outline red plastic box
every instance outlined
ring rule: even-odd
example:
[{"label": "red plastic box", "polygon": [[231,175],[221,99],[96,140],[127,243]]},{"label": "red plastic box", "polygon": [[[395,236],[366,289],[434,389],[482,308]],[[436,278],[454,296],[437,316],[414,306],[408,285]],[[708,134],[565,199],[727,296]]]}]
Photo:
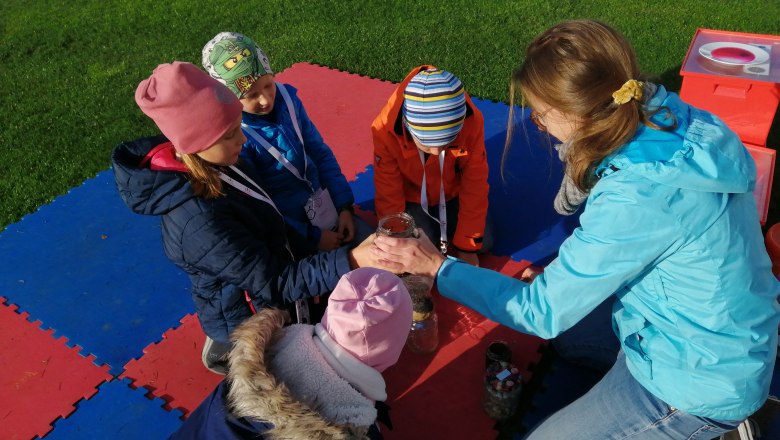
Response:
[{"label": "red plastic box", "polygon": [[754,190],[754,196],[756,200],[759,216],[762,226],[766,223],[771,193],[776,154],[776,150],[755,145],[745,144],[746,148],[748,149],[756,164],[756,184]]},{"label": "red plastic box", "polygon": [[683,100],[697,107],[710,111],[718,116],[748,144],[765,146],[768,133],[780,99],[780,36],[752,34],[704,29],[697,29],[680,71],[683,79],[680,95]]}]

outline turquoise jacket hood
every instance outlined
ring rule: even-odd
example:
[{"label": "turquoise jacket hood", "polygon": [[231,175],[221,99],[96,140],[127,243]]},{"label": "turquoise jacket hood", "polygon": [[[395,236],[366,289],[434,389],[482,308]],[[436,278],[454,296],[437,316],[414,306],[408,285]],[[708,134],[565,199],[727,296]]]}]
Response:
[{"label": "turquoise jacket hood", "polygon": [[647,109],[666,108],[653,116],[652,121],[661,126],[670,126],[676,121],[676,126],[673,131],[658,130],[642,125],[632,140],[604,161],[598,170],[602,175],[609,165],[641,175],[651,181],[678,188],[698,191],[728,193],[739,193],[752,192],[755,185],[756,168],[751,156],[740,140],[715,116],[690,106],[681,101],[678,96],[668,92],[660,85],[657,91],[647,104]]}]

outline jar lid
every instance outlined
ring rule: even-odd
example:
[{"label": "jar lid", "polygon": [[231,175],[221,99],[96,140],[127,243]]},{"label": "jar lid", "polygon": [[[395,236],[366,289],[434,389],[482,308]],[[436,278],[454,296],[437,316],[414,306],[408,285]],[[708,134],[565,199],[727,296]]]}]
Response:
[{"label": "jar lid", "polygon": [[413,321],[423,321],[429,318],[431,314],[430,312],[422,312],[414,311],[413,314]]}]

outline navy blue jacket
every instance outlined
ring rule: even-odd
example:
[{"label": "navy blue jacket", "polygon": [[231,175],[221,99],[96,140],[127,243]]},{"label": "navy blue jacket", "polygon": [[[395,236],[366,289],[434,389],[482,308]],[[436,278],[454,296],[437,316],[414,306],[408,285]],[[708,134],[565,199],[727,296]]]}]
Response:
[{"label": "navy blue jacket", "polygon": [[[168,440],[261,440],[267,438],[263,434],[275,426],[270,422],[243,417],[236,417],[229,411],[227,403],[228,399],[229,383],[223,380],[201,403],[177,431],[170,436]],[[381,440],[384,438],[375,424],[369,427],[365,438],[373,440]],[[296,422],[292,418],[291,423]]]},{"label": "navy blue jacket", "polygon": [[[192,295],[204,333],[216,341],[227,342],[229,333],[252,312],[245,299],[244,291],[248,292],[254,307],[258,310],[269,305],[284,307],[296,300],[329,293],[336,285],[340,277],[350,270],[346,248],[304,257],[295,262],[286,248],[289,232],[282,218],[271,205],[248,196],[228,185],[223,185],[224,197],[205,199],[194,195],[186,173],[178,171],[159,171],[140,165],[149,151],[167,139],[158,136],[121,144],[113,152],[112,163],[118,189],[127,206],[139,214],[160,216],[164,249],[167,257],[188,274],[192,283]],[[290,233],[291,245],[294,251],[306,246],[300,237]],[[240,168],[262,187],[263,181],[250,170],[239,164]]]},{"label": "navy blue jacket", "polygon": [[273,424],[269,422],[234,416],[228,409],[227,402],[227,394],[229,390],[229,384],[224,379],[201,403],[190,415],[183,425],[173,434],[168,439],[173,440],[212,440],[221,439],[228,440],[251,439],[263,439],[262,434],[272,428]]}]

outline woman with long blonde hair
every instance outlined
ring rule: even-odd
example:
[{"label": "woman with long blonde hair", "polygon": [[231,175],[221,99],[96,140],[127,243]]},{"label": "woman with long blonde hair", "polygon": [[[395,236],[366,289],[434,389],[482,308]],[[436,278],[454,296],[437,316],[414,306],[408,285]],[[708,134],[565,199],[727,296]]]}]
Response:
[{"label": "woman with long blonde hair", "polygon": [[777,347],[780,284],[771,272],[771,264],[764,247],[753,191],[757,172],[752,159],[734,132],[715,116],[686,104],[662,86],[641,81],[633,48],[619,32],[605,24],[590,20],[561,22],[536,37],[527,48],[525,60],[513,76],[512,85],[520,91],[538,127],[561,142],[559,153],[565,164],[565,178],[555,206],[564,214],[581,210],[580,225],[560,247],[558,257],[533,279],[524,281],[442,257],[428,241],[377,237],[375,253],[392,270],[435,276],[440,293],[516,330],[549,339],[566,338],[565,344],[556,344],[562,356],[609,369],[603,379],[584,396],[546,419],[528,435],[528,439],[709,439],[733,429],[762,406],[767,398]]}]

